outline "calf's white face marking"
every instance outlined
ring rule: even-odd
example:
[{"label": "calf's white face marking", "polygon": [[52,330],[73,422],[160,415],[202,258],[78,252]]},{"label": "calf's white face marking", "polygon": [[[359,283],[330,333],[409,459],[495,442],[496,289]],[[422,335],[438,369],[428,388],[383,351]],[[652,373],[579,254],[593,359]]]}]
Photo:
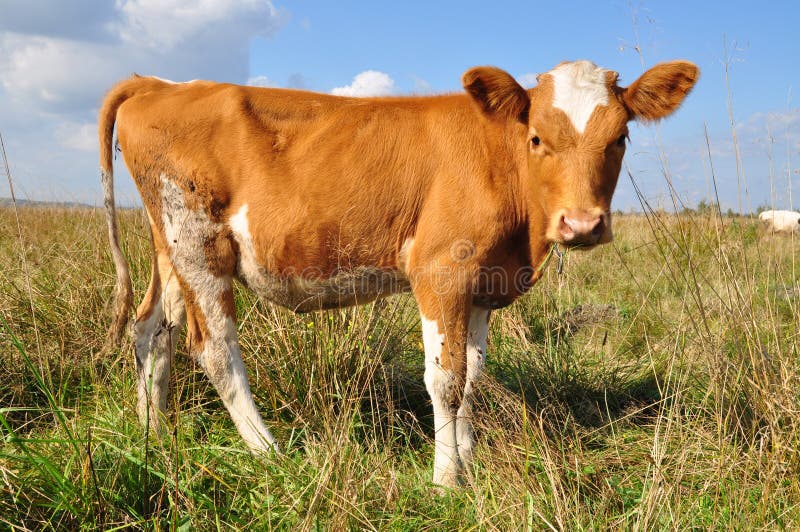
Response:
[{"label": "calf's white face marking", "polygon": [[597,106],[608,104],[609,92],[606,82],[607,70],[600,68],[588,61],[577,61],[563,64],[549,72],[554,82],[554,92],[553,107],[560,109],[566,113],[578,133],[582,134],[592,114]]}]

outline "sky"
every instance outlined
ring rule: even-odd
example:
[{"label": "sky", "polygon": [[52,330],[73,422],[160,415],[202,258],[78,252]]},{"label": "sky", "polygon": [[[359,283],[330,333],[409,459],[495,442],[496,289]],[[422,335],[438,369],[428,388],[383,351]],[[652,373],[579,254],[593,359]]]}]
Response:
[{"label": "sky", "polygon": [[[656,125],[633,124],[631,142],[612,208],[625,211],[642,209],[637,187],[650,206],[671,208],[670,183],[684,205],[715,201],[714,181],[722,207],[748,213],[764,205],[797,209],[800,202],[800,87],[800,1],[774,1],[755,4],[738,0],[649,2],[619,1],[542,2],[480,1],[437,2],[228,0],[0,0],[0,127],[17,197],[102,205],[95,118],[103,95],[115,82],[135,72],[175,80],[205,79],[263,86],[298,88],[341,95],[430,94],[461,91],[460,74],[475,65],[495,65],[508,71],[527,87],[535,85],[535,76],[566,60],[586,59],[620,73],[620,85],[626,86],[657,62],[687,58],[701,68],[700,81],[677,113]],[[123,206],[140,203],[133,183],[120,160],[115,163],[117,199]],[[8,181],[1,179],[0,197],[9,197]]]}]

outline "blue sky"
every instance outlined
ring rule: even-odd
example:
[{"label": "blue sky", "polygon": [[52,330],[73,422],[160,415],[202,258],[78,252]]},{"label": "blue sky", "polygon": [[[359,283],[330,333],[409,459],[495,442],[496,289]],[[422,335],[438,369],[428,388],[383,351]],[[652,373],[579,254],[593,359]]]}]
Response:
[{"label": "blue sky", "polygon": [[[460,75],[471,66],[493,63],[525,82],[565,60],[585,58],[621,73],[621,84],[628,84],[642,73],[642,66],[679,58],[695,61],[703,72],[699,83],[680,111],[658,127],[634,125],[627,163],[652,205],[670,206],[659,156],[659,135],[677,191],[688,205],[708,197],[709,160],[703,128],[707,125],[714,169],[723,206],[738,210],[737,178],[725,82],[726,43],[734,117],[749,194],[741,194],[743,210],[770,203],[770,148],[776,207],[789,207],[789,176],[792,180],[792,208],[800,202],[800,163],[800,96],[792,94],[800,85],[800,38],[800,2],[772,2],[757,6],[743,2],[345,2],[233,0],[200,3],[187,0],[88,2],[82,14],[53,0],[49,9],[33,9],[23,0],[0,0],[0,123],[18,190],[26,197],[48,199],[66,198],[101,204],[93,123],[102,93],[115,81],[133,71],[175,79],[207,78],[242,83],[295,87],[324,92],[355,90],[402,94],[460,91]],[[624,211],[640,206],[629,179],[623,174],[613,206]],[[118,189],[123,202],[136,202],[134,187],[119,165]],[[356,84],[354,80],[364,71],[375,71]],[[0,185],[0,196],[7,196],[7,185]]]}]

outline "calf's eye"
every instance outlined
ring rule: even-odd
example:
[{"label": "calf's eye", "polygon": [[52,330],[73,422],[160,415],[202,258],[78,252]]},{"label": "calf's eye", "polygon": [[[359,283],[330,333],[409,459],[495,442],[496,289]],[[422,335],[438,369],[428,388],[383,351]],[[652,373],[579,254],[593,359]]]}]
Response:
[{"label": "calf's eye", "polygon": [[541,142],[540,138],[538,136],[534,136],[531,141],[532,145],[535,146],[539,146]]},{"label": "calf's eye", "polygon": [[618,138],[616,142],[617,146],[622,147],[624,148],[627,137],[627,135],[623,134]]}]

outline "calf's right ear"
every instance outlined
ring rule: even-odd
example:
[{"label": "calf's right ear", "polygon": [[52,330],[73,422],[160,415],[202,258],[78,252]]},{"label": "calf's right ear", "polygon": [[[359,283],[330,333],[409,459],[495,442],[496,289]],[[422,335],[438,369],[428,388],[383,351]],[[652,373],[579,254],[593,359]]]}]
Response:
[{"label": "calf's right ear", "polygon": [[462,83],[466,91],[478,104],[486,115],[493,119],[518,120],[527,123],[527,113],[530,103],[528,96],[524,88],[519,85],[511,75],[499,68],[487,66],[473,68],[465,72],[462,78]]}]

